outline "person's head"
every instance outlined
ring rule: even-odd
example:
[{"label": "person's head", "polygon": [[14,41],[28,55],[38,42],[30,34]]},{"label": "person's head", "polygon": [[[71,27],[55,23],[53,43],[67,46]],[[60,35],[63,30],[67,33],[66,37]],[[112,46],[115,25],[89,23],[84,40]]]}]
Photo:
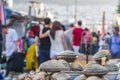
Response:
[{"label": "person's head", "polygon": [[114,35],[118,35],[119,33],[119,27],[113,27],[113,33]]},{"label": "person's head", "polygon": [[7,34],[8,32],[8,26],[6,25],[2,25],[2,32],[3,34]]},{"label": "person's head", "polygon": [[46,25],[50,25],[51,23],[51,19],[49,18],[45,18],[44,21],[45,26]]},{"label": "person's head", "polygon": [[85,28],[85,31],[89,31],[89,29],[87,28]]},{"label": "person's head", "polygon": [[52,28],[50,34],[51,35],[54,40],[55,38],[55,34],[57,30],[62,30],[62,26],[60,22],[58,21],[56,21],[52,23]]},{"label": "person's head", "polygon": [[15,21],[15,19],[14,18],[10,18],[10,20],[8,24],[9,27],[13,25]]},{"label": "person's head", "polygon": [[72,23],[68,26],[71,28],[75,27],[74,26],[74,24]]},{"label": "person's head", "polygon": [[98,30],[97,35],[100,37],[101,36],[101,32],[99,31]]},{"label": "person's head", "polygon": [[100,34],[100,31],[96,32],[99,34]]},{"label": "person's head", "polygon": [[92,36],[95,37],[96,37],[96,32],[92,32]]},{"label": "person's head", "polygon": [[82,20],[78,21],[78,26],[82,26],[82,21],[80,21]]},{"label": "person's head", "polygon": [[109,31],[108,33],[107,31],[107,35],[110,35]]}]

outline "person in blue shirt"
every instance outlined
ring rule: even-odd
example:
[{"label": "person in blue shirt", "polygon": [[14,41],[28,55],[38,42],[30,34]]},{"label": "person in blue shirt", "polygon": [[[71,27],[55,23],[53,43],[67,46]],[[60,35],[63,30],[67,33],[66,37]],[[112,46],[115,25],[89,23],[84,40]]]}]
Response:
[{"label": "person in blue shirt", "polygon": [[113,34],[111,34],[109,42],[109,49],[111,53],[113,59],[118,58],[120,58],[120,40],[119,27],[113,27]]}]

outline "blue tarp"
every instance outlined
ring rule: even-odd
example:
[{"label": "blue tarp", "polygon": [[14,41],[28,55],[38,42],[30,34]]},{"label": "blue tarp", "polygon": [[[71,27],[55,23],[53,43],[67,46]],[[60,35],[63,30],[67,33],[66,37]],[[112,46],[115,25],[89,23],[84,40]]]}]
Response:
[{"label": "blue tarp", "polygon": [[6,8],[4,9],[5,13],[5,19],[9,19],[11,14],[21,15],[19,12],[13,11],[9,9]]},{"label": "blue tarp", "polygon": [[5,18],[8,19],[9,19],[11,14],[12,14],[12,10],[8,9],[4,9],[5,13]]}]

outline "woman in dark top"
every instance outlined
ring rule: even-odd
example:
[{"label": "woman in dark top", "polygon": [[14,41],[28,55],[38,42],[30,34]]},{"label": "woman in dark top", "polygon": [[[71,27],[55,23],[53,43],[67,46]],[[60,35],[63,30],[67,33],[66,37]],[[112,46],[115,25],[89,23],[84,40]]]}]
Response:
[{"label": "woman in dark top", "polygon": [[[40,43],[39,50],[40,48],[39,53],[39,64],[40,64],[46,61],[50,60],[50,48],[51,44],[50,39],[49,37],[45,37],[45,38],[40,39]],[[44,22],[45,24],[44,28],[43,29],[42,33],[46,33],[49,29],[50,31],[51,20],[49,18],[45,18]],[[39,36],[40,38],[40,35]]]}]

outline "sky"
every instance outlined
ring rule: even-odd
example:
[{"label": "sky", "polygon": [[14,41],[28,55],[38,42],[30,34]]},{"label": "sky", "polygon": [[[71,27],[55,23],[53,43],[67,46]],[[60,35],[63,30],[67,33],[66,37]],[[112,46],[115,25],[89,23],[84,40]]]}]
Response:
[{"label": "sky", "polygon": [[[118,1],[119,0],[76,0],[79,6],[80,5],[117,5]],[[69,4],[74,4],[75,0],[36,0],[37,1],[42,1],[48,4],[55,4],[62,5],[66,5],[67,1],[68,1]],[[13,0],[17,3],[22,2],[28,2],[32,0]]]}]

